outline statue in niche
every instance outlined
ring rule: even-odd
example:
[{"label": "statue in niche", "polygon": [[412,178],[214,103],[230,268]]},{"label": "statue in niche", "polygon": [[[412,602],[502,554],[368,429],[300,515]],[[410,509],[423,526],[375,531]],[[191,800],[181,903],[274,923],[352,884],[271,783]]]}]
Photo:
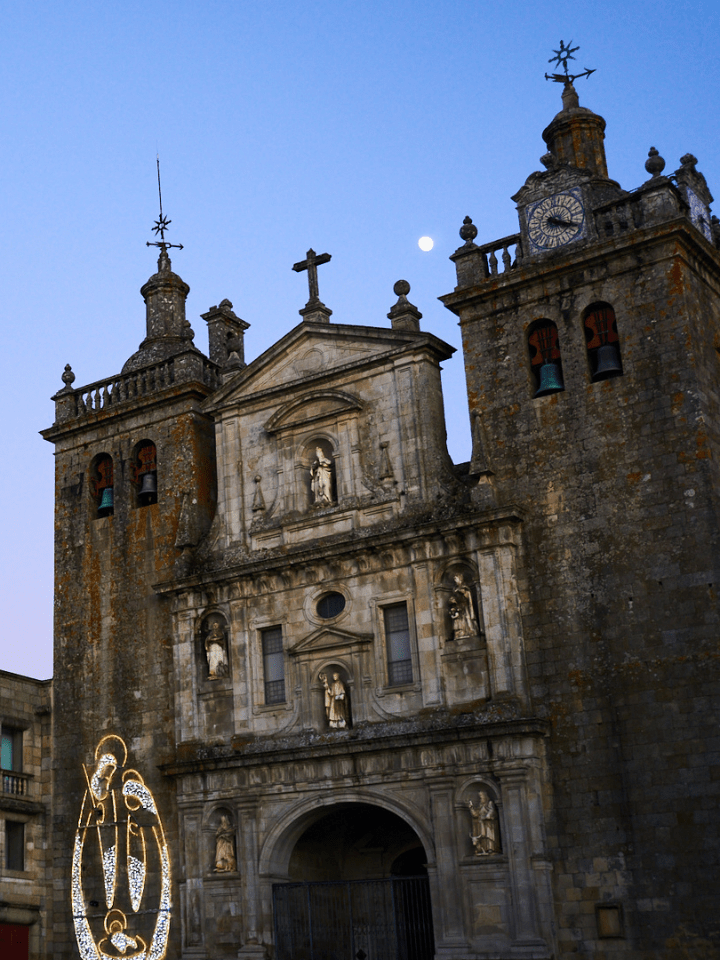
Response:
[{"label": "statue in niche", "polygon": [[322,506],[332,504],[332,461],[326,457],[321,447],[317,446],[315,452],[315,459],[310,470],[311,482],[311,487],[313,495],[313,504]]},{"label": "statue in niche", "polygon": [[475,856],[489,856],[500,852],[499,831],[499,826],[496,806],[485,791],[481,790],[478,794],[478,802],[476,807],[471,799],[467,801],[472,820],[472,831],[470,836]]},{"label": "statue in niche", "polygon": [[330,729],[346,729],[349,725],[349,711],[346,687],[340,678],[340,674],[334,671],[332,683],[328,683],[326,674],[320,674],[319,678],[325,689],[325,710]]},{"label": "statue in niche", "polygon": [[224,630],[220,619],[213,619],[205,639],[205,648],[209,671],[208,678],[215,681],[228,675],[228,664]]},{"label": "statue in niche", "polygon": [[453,639],[478,636],[480,632],[477,620],[475,616],[472,592],[470,587],[465,582],[463,574],[455,574],[454,578],[455,586],[448,602],[448,609],[452,623]]},{"label": "statue in niche", "polygon": [[227,815],[223,814],[215,834],[215,859],[214,872],[233,872],[237,870],[237,864],[235,852],[235,833]]}]

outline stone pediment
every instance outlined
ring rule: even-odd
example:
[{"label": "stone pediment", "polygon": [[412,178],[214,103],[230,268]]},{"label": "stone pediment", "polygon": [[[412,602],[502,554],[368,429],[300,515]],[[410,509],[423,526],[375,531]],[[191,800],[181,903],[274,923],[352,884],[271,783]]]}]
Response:
[{"label": "stone pediment", "polygon": [[582,184],[597,178],[589,171],[566,164],[559,164],[553,168],[542,172],[536,171],[529,176],[526,182],[511,199],[519,206],[523,206],[528,203]]},{"label": "stone pediment", "polygon": [[294,656],[311,655],[316,652],[325,653],[335,650],[345,650],[367,644],[372,643],[373,635],[347,631],[330,627],[321,627],[300,640],[289,649],[289,653]]},{"label": "stone pediment", "polygon": [[430,344],[441,360],[450,358],[455,349],[429,333],[371,327],[329,324],[315,324],[304,322],[295,328],[221,387],[206,403],[206,409],[211,410],[269,391],[298,386],[323,378],[334,371],[346,370],[384,356],[388,357]]},{"label": "stone pediment", "polygon": [[363,402],[346,392],[331,390],[318,390],[310,393],[282,406],[268,421],[265,426],[265,430],[270,434],[280,432],[285,429],[302,426],[354,410],[360,410],[363,406]]}]

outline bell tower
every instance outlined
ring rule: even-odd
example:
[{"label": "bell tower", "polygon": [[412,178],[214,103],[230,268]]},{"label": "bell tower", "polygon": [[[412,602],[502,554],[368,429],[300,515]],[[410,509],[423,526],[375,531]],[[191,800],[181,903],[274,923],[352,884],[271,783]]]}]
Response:
[{"label": "bell tower", "polygon": [[[140,940],[120,916],[118,894],[112,918],[114,871],[125,869],[116,841],[107,841],[101,870],[93,880],[88,863],[73,851],[75,832],[84,802],[92,820],[110,793],[102,784],[113,764],[107,759],[94,768],[99,740],[114,745],[108,754],[117,758],[126,747],[130,780],[147,810],[163,822],[172,864],[177,836],[172,794],[157,767],[173,753],[175,721],[170,602],[154,593],[153,585],[187,569],[195,546],[208,529],[215,511],[216,491],[213,424],[200,405],[219,385],[218,367],[198,350],[184,312],[188,286],[172,269],[169,246],[162,237],[157,270],[141,288],[146,307],[146,337],[118,375],[77,388],[70,365],[65,368],[63,388],[55,395],[56,422],[41,434],[56,446],[55,591],[53,882],[56,898],[48,955],[65,958],[77,956],[72,914],[78,931],[78,903],[88,914],[80,919],[96,937],[115,935],[121,945]],[[152,876],[149,859],[144,891],[137,884],[127,916],[144,917],[142,896],[152,896],[160,881]],[[162,890],[162,899],[161,912],[177,900],[174,889]],[[82,867],[83,895],[71,888],[71,877]],[[138,770],[148,791],[135,778]]]},{"label": "bell tower", "polygon": [[[560,949],[599,954],[612,937],[614,955],[661,954],[671,940],[707,936],[717,869],[698,866],[705,830],[702,811],[712,805],[710,688],[717,697],[717,590],[720,579],[719,458],[720,253],[709,210],[712,197],[692,155],[685,155],[675,175],[663,176],[665,162],[653,146],[646,163],[647,180],[627,191],[608,177],[603,141],[605,120],[580,104],[562,44],[558,64],[566,71],[549,77],[563,83],[562,108],[542,134],[549,151],[516,195],[519,232],[494,242],[476,244],[477,228],[468,217],[460,232],[464,242],[451,257],[457,268],[457,287],[441,300],[460,319],[475,447],[498,498],[516,502],[525,513],[526,585],[522,614],[534,709],[553,721],[548,756],[553,796],[548,830],[557,853],[553,878]],[[583,889],[582,900],[569,900],[567,888]]]}]

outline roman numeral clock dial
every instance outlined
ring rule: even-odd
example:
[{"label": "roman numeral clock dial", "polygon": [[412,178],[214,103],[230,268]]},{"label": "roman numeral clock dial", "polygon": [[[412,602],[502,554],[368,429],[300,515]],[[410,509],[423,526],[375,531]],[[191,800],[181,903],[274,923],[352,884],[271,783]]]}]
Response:
[{"label": "roman numeral clock dial", "polygon": [[528,207],[527,212],[528,233],[532,252],[540,252],[564,246],[585,235],[585,213],[583,205],[575,191],[567,191],[547,197]]}]

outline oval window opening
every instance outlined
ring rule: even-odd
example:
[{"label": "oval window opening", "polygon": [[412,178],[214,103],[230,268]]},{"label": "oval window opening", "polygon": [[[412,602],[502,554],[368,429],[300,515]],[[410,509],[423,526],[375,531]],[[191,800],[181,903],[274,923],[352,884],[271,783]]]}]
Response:
[{"label": "oval window opening", "polygon": [[318,601],[316,610],[319,616],[324,619],[330,619],[336,617],[344,610],[346,603],[345,597],[341,593],[333,592],[325,595]]}]

